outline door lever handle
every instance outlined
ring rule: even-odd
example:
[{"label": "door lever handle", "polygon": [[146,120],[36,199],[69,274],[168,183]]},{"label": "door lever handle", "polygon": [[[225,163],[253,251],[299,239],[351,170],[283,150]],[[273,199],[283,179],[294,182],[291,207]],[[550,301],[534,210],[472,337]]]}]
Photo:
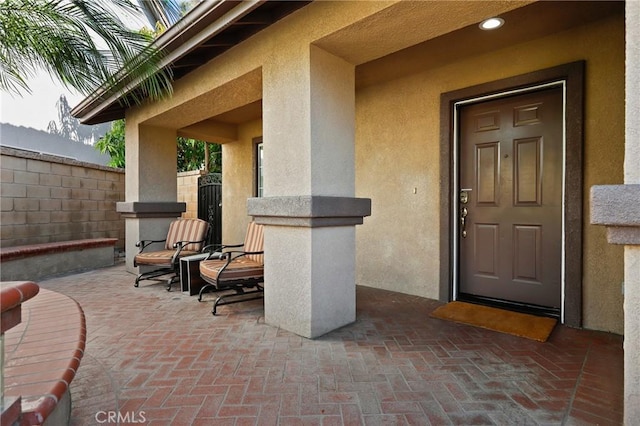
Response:
[{"label": "door lever handle", "polygon": [[461,210],[460,216],[461,222],[461,234],[462,238],[466,238],[467,234],[466,227],[466,218],[468,214],[468,210],[466,207],[462,207]]}]

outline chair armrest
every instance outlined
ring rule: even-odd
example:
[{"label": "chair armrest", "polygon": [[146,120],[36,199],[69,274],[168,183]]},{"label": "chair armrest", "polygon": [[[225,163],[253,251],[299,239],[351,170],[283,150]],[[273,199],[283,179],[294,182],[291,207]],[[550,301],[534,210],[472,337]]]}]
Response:
[{"label": "chair armrest", "polygon": [[220,244],[211,244],[204,247],[203,246],[202,252],[208,251],[211,253],[218,251],[221,251],[227,248],[236,248],[241,247],[245,244],[226,245]]},{"label": "chair armrest", "polygon": [[145,248],[154,243],[162,243],[166,242],[166,239],[162,240],[141,240],[137,242],[136,242],[135,246],[140,248],[139,254],[140,253],[145,249]]},{"label": "chair armrest", "polygon": [[227,252],[223,252],[220,256],[220,259],[225,259],[227,260],[227,264],[231,262],[232,260],[248,255],[259,255],[264,254],[264,251],[246,252],[248,251],[225,251]]},{"label": "chair armrest", "polygon": [[190,244],[200,244],[205,242],[206,240],[202,239],[204,240],[194,241],[179,241],[173,244],[173,248],[180,250],[181,250],[185,247]]},{"label": "chair armrest", "polygon": [[208,254],[208,256],[203,260],[217,260],[224,259],[224,253],[222,253],[213,251]]},{"label": "chair armrest", "polygon": [[228,251],[222,253],[219,258],[222,260],[226,260],[226,262],[218,272],[216,280],[220,280],[220,277],[232,261],[241,257],[248,255],[257,255],[264,254],[264,251],[249,252],[241,251]]},{"label": "chair armrest", "polygon": [[175,265],[179,258],[181,252],[187,245],[192,244],[204,243],[206,240],[202,239],[204,240],[194,241],[179,241],[173,244],[173,248],[177,250],[176,251],[173,255],[171,261],[171,263]]}]

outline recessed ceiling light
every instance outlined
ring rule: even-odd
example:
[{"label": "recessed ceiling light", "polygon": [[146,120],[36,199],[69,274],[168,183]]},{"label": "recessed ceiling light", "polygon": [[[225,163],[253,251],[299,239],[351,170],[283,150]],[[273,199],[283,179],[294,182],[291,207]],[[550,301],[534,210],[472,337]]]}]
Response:
[{"label": "recessed ceiling light", "polygon": [[504,21],[505,22],[502,18],[494,17],[495,18],[490,18],[485,20],[480,23],[479,27],[484,30],[491,30],[499,28],[504,25]]}]

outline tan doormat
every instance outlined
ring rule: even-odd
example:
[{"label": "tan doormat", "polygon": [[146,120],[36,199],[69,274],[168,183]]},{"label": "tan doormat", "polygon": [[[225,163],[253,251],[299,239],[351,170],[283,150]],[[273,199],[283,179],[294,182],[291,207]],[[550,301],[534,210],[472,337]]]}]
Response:
[{"label": "tan doormat", "polygon": [[432,317],[456,322],[474,326],[543,342],[547,340],[553,329],[557,321],[556,319],[508,311],[501,309],[468,303],[454,301],[435,309],[431,314]]}]

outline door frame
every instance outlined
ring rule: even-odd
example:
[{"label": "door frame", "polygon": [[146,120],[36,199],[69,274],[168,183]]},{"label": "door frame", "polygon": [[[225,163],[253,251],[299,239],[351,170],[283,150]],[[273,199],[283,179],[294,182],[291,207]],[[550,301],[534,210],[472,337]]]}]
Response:
[{"label": "door frame", "polygon": [[562,85],[564,89],[565,128],[564,149],[563,209],[562,291],[561,322],[574,327],[582,327],[582,265],[583,151],[583,94],[585,61],[579,61],[449,92],[441,94],[440,145],[440,242],[440,301],[456,300],[458,254],[457,250],[458,228],[458,167],[457,106],[464,104],[503,97],[508,95],[534,91],[548,85]]}]

